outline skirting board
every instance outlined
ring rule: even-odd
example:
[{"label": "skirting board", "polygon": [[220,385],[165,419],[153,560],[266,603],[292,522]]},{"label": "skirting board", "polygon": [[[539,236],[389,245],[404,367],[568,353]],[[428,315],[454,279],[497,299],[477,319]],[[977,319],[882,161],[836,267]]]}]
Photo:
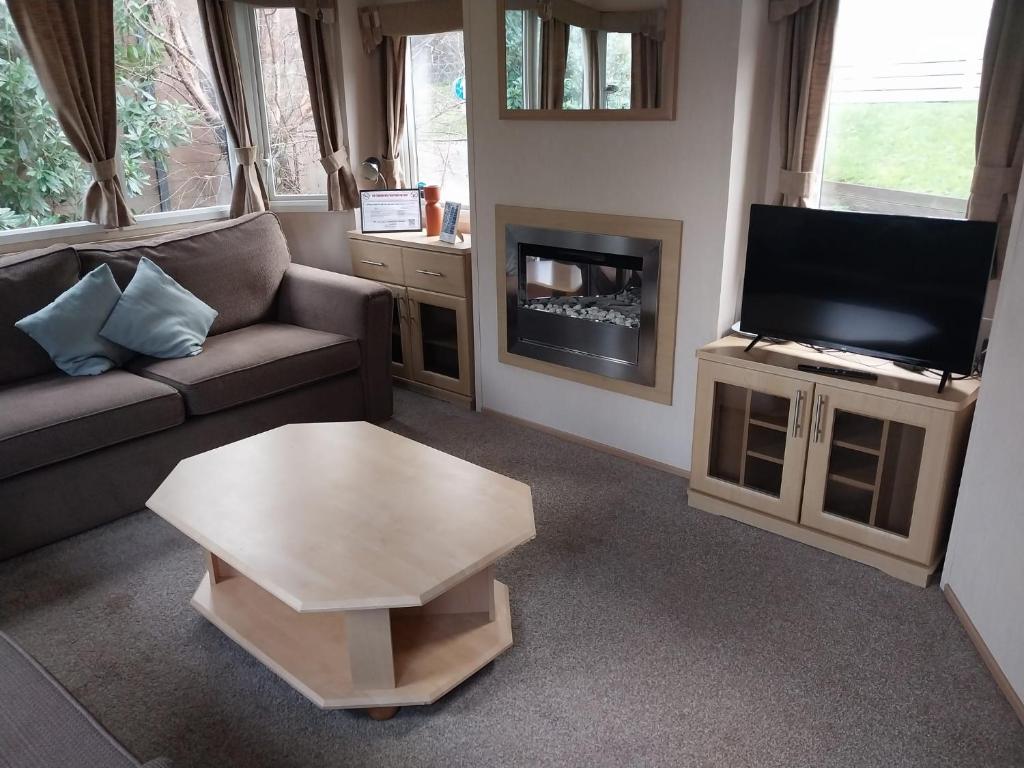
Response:
[{"label": "skirting board", "polygon": [[963,626],[970,640],[1001,691],[1007,699],[1020,720],[1024,725],[1024,702],[1014,689],[955,593],[951,585],[946,584],[943,589],[944,594],[953,612]]},{"label": "skirting board", "polygon": [[690,489],[688,493],[688,502],[691,507],[732,519],[785,537],[878,569],[896,578],[920,587],[926,587],[932,580],[939,564],[938,560],[930,565],[922,565],[838,538],[822,532],[737,505]]},{"label": "skirting board", "polygon": [[517,417],[484,407],[482,412],[567,440],[613,456],[631,461],[653,469],[684,478],[689,479],[689,471],[630,452],[610,446],[535,422]]}]

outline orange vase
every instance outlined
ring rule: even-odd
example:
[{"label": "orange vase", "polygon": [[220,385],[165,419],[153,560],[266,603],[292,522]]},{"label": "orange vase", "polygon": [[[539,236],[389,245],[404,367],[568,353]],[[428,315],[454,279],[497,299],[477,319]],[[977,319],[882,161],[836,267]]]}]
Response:
[{"label": "orange vase", "polygon": [[441,188],[435,184],[424,187],[426,230],[426,236],[438,236],[441,232],[444,207],[440,201]]}]

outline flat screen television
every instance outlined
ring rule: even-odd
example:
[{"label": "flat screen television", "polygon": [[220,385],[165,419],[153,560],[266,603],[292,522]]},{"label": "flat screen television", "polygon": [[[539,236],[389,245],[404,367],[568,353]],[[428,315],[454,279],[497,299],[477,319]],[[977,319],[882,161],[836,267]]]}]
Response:
[{"label": "flat screen television", "polygon": [[753,204],[751,210],[740,323],[741,330],[754,334],[834,348],[964,375],[972,372],[984,301],[995,248],[996,228],[993,223],[879,214],[856,213]]}]

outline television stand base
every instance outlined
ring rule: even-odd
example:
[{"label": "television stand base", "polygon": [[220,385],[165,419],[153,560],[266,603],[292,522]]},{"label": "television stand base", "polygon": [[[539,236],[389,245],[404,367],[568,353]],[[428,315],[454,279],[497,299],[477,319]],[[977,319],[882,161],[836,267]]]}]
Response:
[{"label": "television stand base", "polygon": [[746,347],[744,350],[745,353],[749,353],[757,343],[763,339],[763,335],[758,334],[754,336],[754,337]]},{"label": "television stand base", "polygon": [[943,393],[947,383],[951,380],[951,373],[948,371],[943,371],[940,380],[937,391],[938,395]]}]

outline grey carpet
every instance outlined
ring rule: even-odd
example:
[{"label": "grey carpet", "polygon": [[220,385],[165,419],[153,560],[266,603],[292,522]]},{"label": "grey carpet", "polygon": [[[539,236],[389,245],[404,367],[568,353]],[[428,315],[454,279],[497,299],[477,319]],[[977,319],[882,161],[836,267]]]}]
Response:
[{"label": "grey carpet", "polygon": [[391,429],[532,485],[539,537],[499,562],[499,577],[510,586],[516,646],[433,707],[403,709],[394,720],[378,723],[357,712],[320,712],[196,614],[187,603],[203,568],[199,548],[154,515],[143,513],[0,565],[0,626],[23,644],[133,753],[144,759],[166,753],[180,766],[243,768],[307,766],[786,766],[1007,766],[1024,766],[1024,733],[936,588],[920,590],[863,566],[685,506],[685,481],[495,418],[401,391]]}]

